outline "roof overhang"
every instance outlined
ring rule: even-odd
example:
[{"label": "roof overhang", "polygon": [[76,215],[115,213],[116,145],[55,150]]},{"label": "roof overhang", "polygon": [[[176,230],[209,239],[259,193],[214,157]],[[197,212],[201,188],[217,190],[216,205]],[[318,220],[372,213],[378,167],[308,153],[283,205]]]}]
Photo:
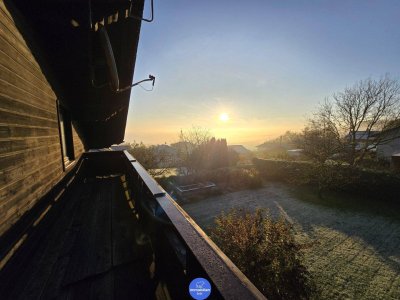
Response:
[{"label": "roof overhang", "polygon": [[[130,89],[117,94],[110,86],[106,59],[98,34],[98,29],[101,24],[106,28],[114,55],[121,87],[127,86],[132,83],[144,4],[144,0],[129,1],[125,0],[82,1],[74,0],[65,1],[47,0],[6,0],[5,2],[13,14],[20,31],[23,35],[53,88],[60,103],[66,111],[70,113],[71,119],[86,149],[102,148],[123,142],[130,98]],[[94,84],[101,87],[93,87],[93,77]]]}]

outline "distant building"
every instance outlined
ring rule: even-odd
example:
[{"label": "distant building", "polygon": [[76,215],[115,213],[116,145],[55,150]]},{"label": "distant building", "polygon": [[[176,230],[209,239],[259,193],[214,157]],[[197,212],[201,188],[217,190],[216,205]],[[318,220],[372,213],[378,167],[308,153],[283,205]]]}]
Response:
[{"label": "distant building", "polygon": [[304,151],[303,149],[289,149],[291,150],[287,150],[287,153],[289,157],[297,158],[302,156]]},{"label": "distant building", "polygon": [[183,141],[179,141],[181,142],[172,143],[170,146],[175,149],[176,149],[177,152],[186,152],[191,153],[195,147],[194,145],[189,142]]},{"label": "distant building", "polygon": [[288,146],[284,143],[282,143],[276,140],[272,140],[274,141],[268,141],[264,143],[257,146],[256,147],[258,151],[269,151],[278,149],[282,149],[286,150],[291,148],[292,146],[293,145]]},{"label": "distant building", "polygon": [[116,151],[121,151],[128,150],[130,147],[129,143],[120,143],[122,144],[114,145],[110,146],[110,149]]},{"label": "distant building", "polygon": [[158,145],[155,145],[154,148],[156,152],[157,153],[161,153],[173,156],[176,156],[177,154],[177,149],[173,147],[166,144],[162,144]]},{"label": "distant building", "polygon": [[297,148],[297,140],[299,135],[295,133],[288,131],[286,133],[274,139],[270,140],[267,141],[257,146],[256,147],[259,152],[279,153],[284,153],[288,150]]},{"label": "distant building", "polygon": [[391,161],[392,160],[394,155],[400,155],[400,126],[399,126],[386,130],[381,133],[381,138],[382,138],[384,142],[377,146],[377,158],[381,160]]},{"label": "distant building", "polygon": [[243,146],[244,145],[228,145],[228,149],[229,149],[235,152],[240,155],[248,155],[252,154],[252,151],[251,151]]},{"label": "distant building", "polygon": [[[381,132],[379,131],[359,131],[355,132],[355,138],[354,142],[356,143],[356,150],[360,150],[364,148],[367,143],[369,144],[373,144],[373,142],[376,138],[376,136]],[[353,137],[352,136],[350,133],[346,136],[347,140],[351,141]]]}]

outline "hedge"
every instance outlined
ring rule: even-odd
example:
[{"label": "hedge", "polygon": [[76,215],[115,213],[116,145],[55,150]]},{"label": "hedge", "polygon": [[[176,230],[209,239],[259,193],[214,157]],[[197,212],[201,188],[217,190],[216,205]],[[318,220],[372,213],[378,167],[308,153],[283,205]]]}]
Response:
[{"label": "hedge", "polygon": [[[355,194],[369,197],[390,199],[400,201],[400,176],[387,171],[379,171],[368,169],[363,169],[347,166],[341,166],[337,165],[325,165],[324,167],[331,176],[332,183],[329,187],[330,189],[348,192]],[[262,177],[269,180],[274,180],[292,183],[296,183],[312,185],[318,185],[319,181],[323,180],[321,173],[317,174],[317,166],[311,162],[262,159],[256,158],[252,161]]]}]

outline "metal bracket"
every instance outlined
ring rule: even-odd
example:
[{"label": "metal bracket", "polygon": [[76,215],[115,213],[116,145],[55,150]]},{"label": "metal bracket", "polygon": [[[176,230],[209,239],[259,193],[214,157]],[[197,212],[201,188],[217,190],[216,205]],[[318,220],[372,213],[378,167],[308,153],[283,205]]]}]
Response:
[{"label": "metal bracket", "polygon": [[152,85],[154,88],[155,80],[155,76],[151,75],[150,74],[148,79],[144,79],[135,83],[134,83],[131,85],[121,89],[118,88],[115,92],[118,93],[125,91],[132,88],[133,87],[140,84],[141,83],[149,81],[152,81]]},{"label": "metal bracket", "polygon": [[149,19],[132,15],[132,7],[133,1],[131,1],[131,5],[129,11],[129,17],[134,19],[143,21],[151,23],[154,19],[154,5],[153,0],[151,0],[151,15]]}]

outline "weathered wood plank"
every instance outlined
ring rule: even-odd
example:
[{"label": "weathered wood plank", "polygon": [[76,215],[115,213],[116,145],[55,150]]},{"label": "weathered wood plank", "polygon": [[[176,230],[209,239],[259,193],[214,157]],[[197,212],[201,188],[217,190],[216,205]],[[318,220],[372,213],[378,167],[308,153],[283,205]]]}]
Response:
[{"label": "weathered wood plank", "polygon": [[6,221],[7,218],[14,213],[18,213],[22,204],[19,202],[29,202],[34,198],[41,195],[37,195],[47,190],[47,182],[52,184],[59,179],[58,177],[63,174],[58,160],[55,160],[38,169],[34,170],[26,176],[12,182],[0,189],[0,197],[4,200],[0,202],[0,215],[2,216],[0,219],[0,224]]},{"label": "weathered wood plank", "polygon": [[38,228],[38,230],[45,230],[45,240],[39,248],[34,254],[33,260],[24,271],[29,274],[23,282],[24,282],[18,293],[18,297],[22,299],[34,299],[41,298],[50,280],[52,280],[51,275],[53,271],[57,266],[59,259],[62,259],[62,254],[64,251],[64,247],[69,247],[65,243],[71,241],[67,239],[68,233],[71,229],[76,209],[80,204],[78,200],[83,186],[74,184],[74,185],[70,187],[73,193],[68,197],[59,203],[63,205],[62,210],[52,212],[57,216],[53,222],[53,226],[44,226],[48,224],[43,224],[42,228]]},{"label": "weathered wood plank", "polygon": [[[23,36],[15,24],[13,16],[8,10],[3,0],[0,0],[0,200],[0,235],[14,223],[29,209],[63,176],[61,151],[56,104],[56,96]],[[79,138],[75,133],[74,140],[75,157],[79,157],[83,150],[82,144]]]},{"label": "weathered wood plank", "polygon": [[7,24],[6,18],[0,18],[0,36],[1,36],[20,53],[28,59],[31,63],[35,67],[40,70],[40,68],[26,44],[23,38],[20,35],[20,38],[15,35],[18,31],[13,24]]},{"label": "weathered wood plank", "polygon": [[[36,61],[33,55],[29,49],[24,39],[16,27],[14,20],[2,1],[0,1],[0,39],[4,40],[0,42],[0,49],[11,58],[16,58],[24,68],[26,70],[30,68],[30,72],[38,77],[45,84],[42,88],[46,89],[49,94],[53,94],[53,93],[44,76],[39,65]],[[21,59],[23,55],[24,60]]]},{"label": "weathered wood plank", "polygon": [[[57,299],[87,299],[106,300],[119,299],[123,300],[124,298],[117,298],[114,295],[114,272],[106,272],[108,273],[101,274],[95,277],[85,281],[78,282],[73,285],[67,287],[65,292],[58,296]],[[125,298],[126,299],[140,299],[138,298]],[[146,299],[151,299],[150,297]]]},{"label": "weathered wood plank", "polygon": [[5,16],[6,17],[10,19],[10,20],[14,20],[13,19],[10,13],[6,7],[3,0],[1,0],[0,3],[0,8],[4,14]]},{"label": "weathered wood plank", "polygon": [[35,137],[58,135],[58,129],[54,127],[52,128],[37,127],[21,126],[10,124],[5,125],[0,123],[0,139],[11,138]]},{"label": "weathered wood plank", "polygon": [[[28,63],[22,58],[18,55],[20,54],[14,52],[14,49],[8,49],[3,43],[0,47],[0,64],[6,68],[17,74],[21,77],[27,82],[36,87],[40,89],[47,95],[51,97],[55,97],[54,94],[49,85],[43,78],[43,74],[39,73],[35,70],[30,70],[27,66]],[[0,43],[3,41],[0,36]]]},{"label": "weathered wood plank", "polygon": [[63,200],[55,203],[44,218],[31,233],[27,241],[10,261],[5,270],[6,276],[0,272],[1,279],[0,290],[2,295],[6,295],[8,299],[38,299],[42,293],[54,266],[62,254],[62,249],[64,245],[67,232],[70,230],[75,208],[79,203],[78,199],[74,199],[75,193],[79,194],[82,186],[73,184],[67,192],[62,196]]},{"label": "weathered wood plank", "polygon": [[18,30],[17,31],[16,25],[12,16],[8,10],[5,6],[3,2],[4,1],[1,1],[0,10],[0,17],[1,21],[13,34],[16,39],[20,41],[20,43],[25,43],[25,42],[22,36]]},{"label": "weathered wood plank", "polygon": [[4,60],[8,60],[11,65],[15,66],[15,68],[19,68],[20,66],[25,67],[25,71],[34,77],[35,77],[34,82],[39,85],[43,88],[51,95],[52,91],[47,81],[44,76],[39,69],[32,64],[32,62],[23,55],[16,49],[10,45],[4,37],[0,35],[0,55],[4,57],[3,61]]},{"label": "weathered wood plank", "polygon": [[142,245],[138,245],[135,237],[140,235],[140,228],[137,220],[129,206],[127,199],[125,197],[123,185],[119,177],[114,180],[113,190],[114,195],[112,203],[113,203],[112,233],[113,239],[114,291],[115,299],[128,299],[132,298],[145,299],[151,299],[154,295],[154,287],[151,283],[149,267],[152,261],[152,250],[149,244]]},{"label": "weathered wood plank", "polygon": [[68,273],[64,276],[63,285],[70,285],[74,283],[105,272],[111,269],[112,265],[111,242],[111,193],[109,188],[110,182],[107,180],[94,180],[93,185],[92,193],[86,201],[87,208],[82,216],[80,232],[76,240],[71,256],[68,268]]},{"label": "weathered wood plank", "polygon": [[46,145],[39,147],[21,151],[15,152],[6,153],[0,156],[0,169],[5,170],[24,164],[31,161],[33,157],[44,157],[49,154],[57,152],[60,153],[60,162],[61,160],[61,151],[60,147],[61,147],[59,143],[56,143],[52,145]]},{"label": "weathered wood plank", "polygon": [[[1,78],[0,79],[0,88],[1,94],[5,95],[6,97],[18,99],[22,102],[33,103],[37,103],[40,105],[45,105],[46,108],[46,103],[50,108],[53,104],[54,106],[55,98],[53,99],[49,97],[44,95],[42,96],[35,95],[17,86],[12,82],[6,81],[5,79]],[[0,74],[1,76],[4,74]]]},{"label": "weathered wood plank", "polygon": [[[26,242],[15,255],[6,266],[7,274],[0,274],[0,294],[11,299],[153,299],[155,286],[153,281],[150,277],[149,266],[152,259],[152,250],[148,247],[146,252],[136,251],[137,246],[134,242],[134,234],[137,224],[125,202],[122,187],[119,178],[84,179],[76,179],[61,198],[49,211]],[[127,236],[129,241],[125,243],[121,240],[116,243],[111,248],[111,241],[116,238],[122,239]],[[118,230],[128,230],[132,233],[114,236]],[[113,256],[111,249],[122,252]],[[118,258],[118,262],[113,262],[111,258]],[[119,221],[120,216],[123,220]]]},{"label": "weathered wood plank", "polygon": [[50,173],[54,171],[62,173],[61,168],[55,168],[55,166],[61,162],[57,159],[49,162],[39,168],[35,169],[28,173],[24,176],[0,188],[0,197],[2,200],[0,203],[0,214],[9,209],[11,205],[10,204],[13,200],[17,200],[16,196],[18,196],[25,191],[28,195],[25,197],[29,198],[29,193],[34,191],[38,188],[44,183],[51,180],[51,178],[47,178],[47,181],[43,181]]},{"label": "weathered wood plank", "polygon": [[0,186],[4,186],[19,179],[24,177],[31,172],[39,167],[45,165],[49,161],[61,161],[60,156],[60,152],[58,151],[53,153],[46,156],[40,157],[34,160],[29,161],[24,164],[19,165],[11,168],[5,169],[0,170]]},{"label": "weathered wood plank", "polygon": [[0,108],[0,119],[2,123],[6,123],[18,125],[36,126],[58,128],[58,126],[57,119],[44,118],[35,116],[30,116],[32,115],[18,113]]},{"label": "weathered wood plank", "polygon": [[[6,110],[6,111],[20,114],[24,115],[28,115],[37,117],[42,118],[54,120],[57,118],[57,112],[56,101],[52,101],[52,102],[45,105],[42,103],[32,103],[32,101],[26,101],[22,99],[12,98],[0,92],[0,109]],[[6,124],[4,120],[0,120],[0,124]],[[32,126],[38,127],[38,125],[34,125]]]},{"label": "weathered wood plank", "polygon": [[27,193],[25,189],[25,193],[18,196],[19,203],[13,206],[11,210],[6,213],[6,217],[1,220],[0,227],[0,234],[4,232],[9,228],[27,211],[35,205],[37,201],[57,183],[62,177],[62,172],[55,170],[52,172],[47,174],[49,178],[53,178],[47,182],[39,185],[41,187],[36,186],[32,186],[28,189],[33,192]]},{"label": "weathered wood plank", "polygon": [[[40,98],[47,99],[55,99],[55,95],[52,93],[48,93],[44,90],[32,83],[35,77],[26,71],[23,67],[19,67],[18,65],[14,64],[12,65],[15,66],[11,68],[5,65],[1,62],[4,58],[4,56],[0,56],[3,57],[3,59],[0,58],[0,72],[2,74],[2,78],[17,87],[27,92]],[[5,61],[11,62],[7,58]]]},{"label": "weathered wood plank", "polygon": [[51,136],[44,137],[22,138],[16,138],[12,139],[0,140],[0,154],[3,153],[15,152],[17,151],[26,150],[30,148],[38,147],[46,145],[51,144],[57,143],[59,140],[59,136],[57,135],[53,135]]},{"label": "weathered wood plank", "polygon": [[57,113],[55,105],[55,100],[53,103],[53,107],[47,104],[46,106],[42,104],[32,102],[30,103],[16,99],[12,99],[8,97],[6,97],[0,93],[0,108],[8,111],[12,111],[15,113],[19,113],[24,115],[28,115],[42,118],[55,120],[57,117]]},{"label": "weathered wood plank", "polygon": [[78,135],[74,127],[72,125],[72,130],[74,146],[75,157],[77,160],[80,156],[85,150],[83,144]]},{"label": "weathered wood plank", "polygon": [[136,218],[131,209],[125,196],[123,187],[119,176],[113,183],[114,196],[112,200],[113,224],[113,230],[112,234],[113,238],[113,261],[114,265],[119,265],[142,258],[144,254],[149,252],[148,245],[137,245],[135,235],[140,235],[140,228],[138,227]]},{"label": "weathered wood plank", "polygon": [[[70,260],[70,256],[81,226],[80,213],[84,212],[82,208],[87,198],[90,194],[92,186],[84,183],[80,179],[79,181],[81,192],[79,193],[74,192],[70,198],[63,196],[59,201],[73,201],[77,202],[77,206],[74,209],[72,216],[68,216],[71,220],[70,226],[65,233],[66,236],[61,250],[58,254],[58,259],[50,275],[44,291],[42,295],[43,299],[60,299],[60,294],[64,294],[62,291],[66,289],[61,285]],[[72,191],[68,190],[68,194]]]}]

